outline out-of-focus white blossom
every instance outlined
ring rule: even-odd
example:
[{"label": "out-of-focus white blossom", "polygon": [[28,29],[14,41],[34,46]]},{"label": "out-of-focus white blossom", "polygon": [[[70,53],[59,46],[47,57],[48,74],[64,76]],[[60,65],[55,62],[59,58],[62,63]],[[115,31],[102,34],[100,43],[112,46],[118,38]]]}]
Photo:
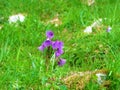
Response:
[{"label": "out-of-focus white blossom", "polygon": [[91,24],[91,27],[96,27],[100,26],[101,22],[102,24],[102,19],[101,18],[97,20]]},{"label": "out-of-focus white blossom", "polygon": [[88,34],[92,33],[92,28],[93,27],[89,26],[85,28],[84,33],[88,33]]},{"label": "out-of-focus white blossom", "polygon": [[[89,26],[85,28],[84,33],[88,33],[88,34],[92,33],[92,29],[95,28],[100,27],[102,23],[103,19],[99,18],[101,19],[99,19],[95,21]],[[104,19],[106,19],[105,17]]]},{"label": "out-of-focus white blossom", "polygon": [[110,32],[112,28],[111,26],[108,26],[106,32]]}]

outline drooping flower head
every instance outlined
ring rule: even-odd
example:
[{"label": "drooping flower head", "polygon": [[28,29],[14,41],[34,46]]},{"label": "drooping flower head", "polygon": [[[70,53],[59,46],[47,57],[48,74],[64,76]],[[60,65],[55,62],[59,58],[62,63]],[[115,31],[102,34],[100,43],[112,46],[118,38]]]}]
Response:
[{"label": "drooping flower head", "polygon": [[54,41],[56,42],[52,42],[52,48],[56,50],[55,55],[57,57],[59,57],[62,53],[63,55],[63,42],[61,41]]},{"label": "drooping flower head", "polygon": [[45,47],[43,43],[42,45],[37,48],[41,51],[45,51],[44,50]]},{"label": "drooping flower head", "polygon": [[52,39],[54,37],[54,33],[53,32],[49,30],[49,31],[46,32],[46,36],[48,39]]},{"label": "drooping flower head", "polygon": [[51,40],[47,40],[43,43],[45,47],[47,47],[51,45],[52,45],[52,41]]},{"label": "drooping flower head", "polygon": [[57,48],[62,49],[63,47],[63,42],[61,41],[54,41],[56,42],[52,42],[52,48],[55,49],[59,49]]},{"label": "drooping flower head", "polygon": [[66,60],[61,58],[60,59],[58,63],[59,66],[63,66],[66,62]]},{"label": "drooping flower head", "polygon": [[60,48],[61,49],[58,48],[55,53],[55,56],[58,57],[62,54],[64,53],[62,49]]},{"label": "drooping flower head", "polygon": [[45,50],[43,49],[52,45],[52,41],[51,40],[48,40],[44,41],[40,47],[37,48],[42,51]]}]

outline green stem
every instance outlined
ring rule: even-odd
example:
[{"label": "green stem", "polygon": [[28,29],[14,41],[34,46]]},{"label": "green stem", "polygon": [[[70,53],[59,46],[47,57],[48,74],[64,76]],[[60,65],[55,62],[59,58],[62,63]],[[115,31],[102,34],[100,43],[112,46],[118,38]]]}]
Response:
[{"label": "green stem", "polygon": [[49,46],[46,53],[46,59],[45,63],[46,67],[46,71],[47,71],[49,70],[49,66],[51,53],[50,46]]}]

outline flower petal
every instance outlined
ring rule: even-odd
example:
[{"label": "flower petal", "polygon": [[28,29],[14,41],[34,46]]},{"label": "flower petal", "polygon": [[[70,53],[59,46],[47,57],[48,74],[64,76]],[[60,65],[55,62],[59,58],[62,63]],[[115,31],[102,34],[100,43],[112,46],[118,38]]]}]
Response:
[{"label": "flower petal", "polygon": [[50,30],[46,32],[46,37],[50,39],[52,39],[54,37],[54,33]]},{"label": "flower petal", "polygon": [[59,66],[63,66],[66,62],[66,60],[61,58],[60,59],[58,63]]}]

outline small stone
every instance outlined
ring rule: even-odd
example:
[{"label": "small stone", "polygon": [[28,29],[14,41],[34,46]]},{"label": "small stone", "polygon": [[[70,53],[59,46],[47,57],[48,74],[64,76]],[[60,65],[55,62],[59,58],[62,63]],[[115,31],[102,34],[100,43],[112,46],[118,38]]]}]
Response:
[{"label": "small stone", "polygon": [[12,23],[16,23],[18,21],[23,22],[25,18],[26,17],[22,14],[18,14],[10,16],[8,22],[9,20],[10,25]]},{"label": "small stone", "polygon": [[107,75],[102,73],[97,73],[96,76],[97,76],[97,80],[98,84],[102,84],[104,80],[105,82]]}]

